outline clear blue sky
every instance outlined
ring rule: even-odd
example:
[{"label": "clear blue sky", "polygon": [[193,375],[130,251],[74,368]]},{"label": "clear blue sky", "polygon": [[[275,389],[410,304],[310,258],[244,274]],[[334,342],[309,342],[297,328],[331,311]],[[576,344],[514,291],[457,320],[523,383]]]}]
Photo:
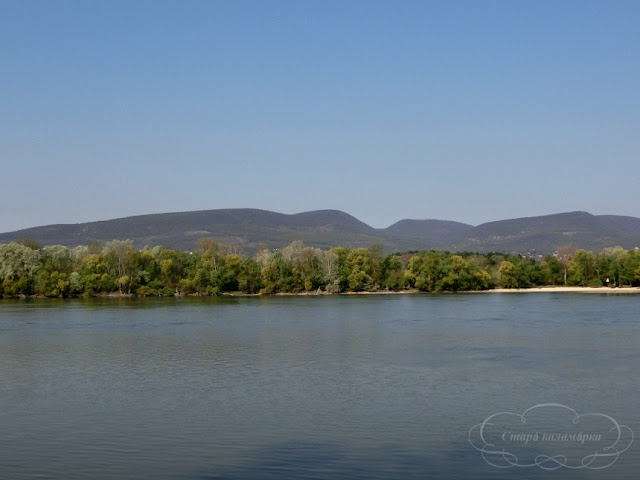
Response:
[{"label": "clear blue sky", "polygon": [[73,223],[149,213],[240,207],[254,207],[290,213],[329,208],[343,210],[378,228],[404,218],[441,218],[473,223],[574,210],[640,216],[640,1],[327,1],[0,1],[0,7],[0,232],[52,223]]}]

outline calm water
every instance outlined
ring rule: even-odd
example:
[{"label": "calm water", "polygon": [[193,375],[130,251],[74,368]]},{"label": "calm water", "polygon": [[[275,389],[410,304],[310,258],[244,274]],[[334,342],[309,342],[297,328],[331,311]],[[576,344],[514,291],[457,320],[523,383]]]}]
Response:
[{"label": "calm water", "polygon": [[[538,467],[500,469],[488,464],[469,442],[469,430],[488,416],[503,411],[521,413],[531,406],[551,402],[566,405],[581,413],[602,412],[640,433],[640,296],[541,294],[497,294],[197,299],[117,299],[60,301],[0,302],[0,479],[275,479],[290,478],[345,479],[638,478],[640,455],[638,440],[609,467],[601,470],[544,470]],[[549,410],[547,424],[560,421]]]}]

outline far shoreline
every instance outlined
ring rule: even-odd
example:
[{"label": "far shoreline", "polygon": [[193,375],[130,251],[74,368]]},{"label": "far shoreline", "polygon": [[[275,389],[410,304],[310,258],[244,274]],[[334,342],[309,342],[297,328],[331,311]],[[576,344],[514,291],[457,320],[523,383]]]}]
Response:
[{"label": "far shoreline", "polygon": [[435,292],[428,292],[415,289],[407,289],[396,291],[389,291],[385,290],[377,291],[344,292],[336,293],[323,292],[319,293],[311,292],[283,293],[278,293],[273,295],[251,294],[245,294],[240,292],[222,294],[222,296],[232,296],[236,297],[243,296],[321,296],[344,295],[401,295],[424,294],[481,294],[504,293],[577,293],[600,294],[640,294],[640,287],[591,287],[569,286],[546,286],[544,287],[512,288],[498,288],[482,290],[439,291]]},{"label": "far shoreline", "polygon": [[435,294],[439,295],[472,294],[493,294],[544,293],[566,293],[626,295],[640,294],[640,287],[591,287],[569,286],[547,286],[543,287],[513,288],[498,288],[482,290],[469,290],[428,292],[415,289],[405,289],[397,291],[386,290],[350,292],[338,292],[334,293],[325,291],[305,292],[281,292],[273,294],[262,294],[258,293],[252,294],[241,292],[226,292],[215,295],[183,294],[167,295],[138,295],[125,293],[121,294],[117,293],[99,294],[89,297],[78,296],[64,297],[49,297],[38,295],[7,297],[0,297],[0,301],[5,300],[22,300],[31,299],[35,300],[50,299],[69,299],[140,298],[174,298],[197,297],[231,297],[235,298],[244,297],[297,297],[348,296],[395,295]]},{"label": "far shoreline", "polygon": [[533,287],[518,289],[497,288],[484,291],[488,293],[557,293],[590,293],[609,294],[611,293],[640,294],[640,287],[591,287],[569,286],[547,286],[545,287]]}]

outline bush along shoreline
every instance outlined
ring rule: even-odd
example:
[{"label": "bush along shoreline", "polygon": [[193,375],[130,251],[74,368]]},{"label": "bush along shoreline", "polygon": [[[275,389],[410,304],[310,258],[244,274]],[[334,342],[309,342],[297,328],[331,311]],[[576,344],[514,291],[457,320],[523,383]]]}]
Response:
[{"label": "bush along shoreline", "polygon": [[129,240],[113,240],[102,245],[94,244],[73,248],[57,245],[40,247],[35,241],[14,242],[0,245],[0,298],[33,297],[155,296],[243,294],[247,295],[421,292],[447,292],[480,291],[498,288],[515,289],[549,286],[616,287],[640,287],[640,250],[626,250],[616,247],[594,252],[577,249],[570,245],[561,246],[554,254],[532,257],[496,253],[481,254],[465,252],[428,251],[385,254],[381,245],[373,245],[367,248],[350,248],[340,247],[324,250],[294,242],[280,250],[260,250],[253,256],[242,255],[239,249],[218,243],[212,239],[201,239],[195,251],[178,251],[159,246],[139,249]]}]

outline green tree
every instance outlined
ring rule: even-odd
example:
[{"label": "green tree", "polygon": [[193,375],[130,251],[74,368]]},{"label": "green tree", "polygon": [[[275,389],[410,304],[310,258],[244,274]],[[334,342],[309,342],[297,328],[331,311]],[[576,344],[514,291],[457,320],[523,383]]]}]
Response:
[{"label": "green tree", "polygon": [[[350,248],[341,247],[337,247],[330,250],[336,259],[337,269],[336,277],[337,282],[332,285],[334,291],[341,292],[349,291],[349,276],[351,273],[351,268],[347,260],[352,251]],[[335,288],[337,283],[337,289]]]},{"label": "green tree", "polygon": [[50,272],[57,271],[63,273],[69,274],[73,271],[74,265],[74,260],[71,252],[67,247],[60,245],[55,245],[51,246],[46,246],[41,249],[41,258],[42,268],[43,268]]},{"label": "green tree", "polygon": [[131,240],[114,240],[106,243],[103,250],[109,271],[110,276],[114,279],[117,286],[121,294],[125,292],[130,294],[137,285],[139,281],[139,273],[137,270],[139,252],[135,248]]},{"label": "green tree", "polygon": [[568,265],[568,271],[570,275],[569,281],[572,285],[591,286],[596,286],[601,285],[599,278],[596,278],[596,263],[594,254],[583,249],[579,249],[574,254]]},{"label": "green tree", "polygon": [[442,289],[442,279],[444,276],[444,266],[448,261],[449,255],[444,252],[439,252],[430,251],[417,254],[411,257],[405,273],[405,277],[409,286],[414,287],[422,291],[434,292]]},{"label": "green tree", "polygon": [[376,288],[380,285],[382,274],[382,265],[384,258],[384,246],[380,244],[373,244],[367,248],[369,256],[371,282],[374,288]]},{"label": "green tree", "polygon": [[499,268],[499,273],[500,285],[504,288],[518,288],[519,283],[518,278],[516,267],[513,263],[505,259],[501,264]]},{"label": "green tree", "polygon": [[371,256],[371,252],[367,249],[361,248],[350,251],[346,259],[346,265],[349,273],[347,278],[349,290],[356,292],[366,290],[373,286],[373,279],[372,275],[373,271],[373,260]]},{"label": "green tree", "polygon": [[393,291],[398,291],[404,288],[405,282],[405,271],[401,256],[397,255],[389,254],[384,259],[381,266],[381,283],[382,287]]},{"label": "green tree", "polygon": [[560,285],[564,283],[564,269],[560,261],[554,256],[549,254],[548,254],[543,257],[542,264],[542,270],[545,274],[544,279],[544,285]]},{"label": "green tree", "polygon": [[271,294],[281,292],[288,292],[292,291],[293,281],[293,274],[291,264],[285,259],[279,250],[268,255],[263,255],[261,260],[269,262],[261,269],[261,282],[263,286],[262,293]]},{"label": "green tree", "polygon": [[282,255],[285,260],[290,263],[292,270],[292,277],[293,287],[297,292],[302,290],[309,291],[314,290],[321,286],[323,274],[322,269],[322,264],[320,260],[321,252],[319,249],[311,247],[305,247],[302,242],[297,241],[290,244],[282,250]]},{"label": "green tree", "polygon": [[624,248],[617,246],[619,247],[605,248],[596,256],[596,267],[600,280],[603,285],[616,286],[620,284],[620,276],[622,268],[621,261],[625,252]]},{"label": "green tree", "polygon": [[28,295],[33,293],[33,284],[34,278],[40,267],[41,252],[16,242],[12,242],[8,244],[0,244],[0,280],[3,284],[3,290],[5,295]]},{"label": "green tree", "polygon": [[620,266],[620,286],[640,286],[640,250],[630,250],[621,254],[619,258]]},{"label": "green tree", "polygon": [[238,279],[238,289],[246,293],[254,294],[259,292],[261,287],[261,272],[259,264],[254,260],[250,258],[245,258],[242,262]]},{"label": "green tree", "polygon": [[443,268],[444,274],[440,282],[443,290],[459,291],[462,290],[480,290],[489,288],[491,281],[491,277],[489,273],[480,269],[475,265],[464,258],[460,255],[453,255],[447,258]]}]

